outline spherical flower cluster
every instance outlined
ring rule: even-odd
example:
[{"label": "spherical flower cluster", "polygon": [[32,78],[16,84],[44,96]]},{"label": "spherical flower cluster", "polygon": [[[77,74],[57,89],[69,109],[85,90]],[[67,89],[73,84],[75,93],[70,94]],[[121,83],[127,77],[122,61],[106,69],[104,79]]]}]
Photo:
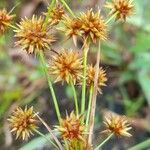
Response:
[{"label": "spherical flower cluster", "polygon": [[[87,68],[87,82],[86,80],[87,84],[88,87],[94,86],[94,81],[96,72],[96,68],[91,65],[90,64]],[[99,68],[98,79],[98,91],[101,92],[101,87],[106,86],[106,83],[107,79],[105,70],[104,70],[101,68]]]},{"label": "spherical flower cluster", "polygon": [[132,0],[114,0],[111,2],[107,2],[106,7],[110,9],[111,11],[110,10],[110,15],[116,14],[116,20],[123,20],[125,21],[127,17],[133,14],[134,6],[132,3]]},{"label": "spherical flower cluster", "polygon": [[30,107],[29,110],[26,106],[24,110],[19,107],[15,110],[14,110],[13,114],[11,116],[8,120],[10,122],[11,132],[17,133],[16,134],[16,139],[20,137],[23,139],[21,140],[25,140],[29,138],[32,133],[33,135],[32,131],[37,128],[36,122],[37,123],[35,112],[34,114],[33,110],[33,107]]},{"label": "spherical flower cluster", "polygon": [[1,10],[0,11],[0,34],[3,34],[6,30],[7,28],[10,24],[14,16],[9,14],[5,9]]},{"label": "spherical flower cluster", "polygon": [[114,115],[112,114],[110,115],[108,116],[110,117],[105,117],[105,119],[104,123],[106,126],[106,130],[105,130],[102,132],[112,133],[118,136],[125,136],[129,137],[132,136],[128,131],[132,129],[131,128],[128,123],[127,119],[124,118],[126,117],[122,117],[118,115]]},{"label": "spherical flower cluster", "polygon": [[82,65],[82,60],[79,56],[79,53],[76,51],[64,49],[60,53],[53,56],[52,55],[52,60],[50,64],[49,71],[50,75],[52,75],[56,76],[56,78],[55,82],[62,81],[64,82],[65,81],[68,83],[73,82],[75,85],[76,81],[78,81],[81,77],[81,69],[83,68]]},{"label": "spherical flower cluster", "polygon": [[67,114],[66,119],[62,119],[60,125],[61,126],[56,126],[58,130],[61,134],[64,139],[67,139],[71,141],[72,140],[82,140],[82,141],[84,140],[83,135],[84,135],[85,127],[81,122],[83,118],[81,117],[83,116],[77,116],[73,113],[75,112],[70,112],[72,113],[68,116]]},{"label": "spherical flower cluster", "polygon": [[30,19],[26,18],[21,20],[20,24],[18,24],[18,28],[19,29],[15,30],[16,34],[15,37],[19,40],[16,43],[16,45],[20,45],[22,48],[22,49],[27,51],[27,53],[36,53],[38,51],[42,50],[42,51],[46,49],[50,49],[50,47],[51,43],[55,41],[54,37],[53,36],[48,30],[44,23],[44,19],[41,17],[37,18],[36,16],[33,16],[32,19]]},{"label": "spherical flower cluster", "polygon": [[61,20],[63,15],[64,15],[64,10],[62,6],[60,5],[56,5],[50,13],[48,13],[50,12],[46,13],[46,17],[47,15],[49,19],[48,21],[50,24],[51,25],[57,25],[60,21]]}]

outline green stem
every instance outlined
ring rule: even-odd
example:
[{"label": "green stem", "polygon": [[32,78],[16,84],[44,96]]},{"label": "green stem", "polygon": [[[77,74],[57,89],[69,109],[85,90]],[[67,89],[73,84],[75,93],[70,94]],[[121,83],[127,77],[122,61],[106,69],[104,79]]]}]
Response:
[{"label": "green stem", "polygon": [[18,28],[17,27],[12,25],[13,24],[5,23],[4,24],[16,30],[18,30]]},{"label": "green stem", "polygon": [[84,66],[83,73],[82,87],[82,91],[81,106],[81,114],[83,114],[85,110],[85,101],[86,87],[86,78],[87,64],[87,58],[89,47],[89,43],[86,43],[85,47],[84,48],[84,55],[83,60],[84,58],[83,63],[83,68]]},{"label": "green stem", "polygon": [[106,22],[107,25],[114,17],[117,17],[115,16],[119,13],[117,12],[113,14]]},{"label": "green stem", "polygon": [[107,141],[108,143],[108,141],[113,135],[113,133],[111,134],[101,143],[99,143],[101,144],[97,146],[94,150],[99,150]]},{"label": "green stem", "polygon": [[65,146],[66,150],[69,150],[69,148],[67,140],[64,139]]},{"label": "green stem", "polygon": [[56,2],[56,0],[52,0],[52,1],[48,8],[48,14],[45,19],[45,24],[47,25],[50,14]]},{"label": "green stem", "polygon": [[87,114],[86,125],[87,129],[88,127],[88,126],[90,115],[91,108],[92,100],[93,90],[93,86],[91,86],[90,89],[89,99],[88,108]]},{"label": "green stem", "polygon": [[80,114],[79,113],[78,104],[77,95],[74,84],[73,83],[71,79],[71,83],[70,83],[72,88],[74,99],[75,106],[76,110],[76,115]]},{"label": "green stem", "polygon": [[43,52],[40,52],[40,60],[42,64],[44,72],[46,76],[48,83],[49,87],[53,100],[56,112],[59,122],[60,122],[61,118],[60,112],[58,104],[55,93],[53,88],[52,83],[49,77],[47,69],[45,60]]},{"label": "green stem", "polygon": [[150,139],[147,140],[134,146],[128,149],[129,150],[142,150],[148,148],[150,145]]},{"label": "green stem", "polygon": [[66,8],[70,14],[74,17],[76,17],[72,10],[70,8],[65,1],[66,0],[60,0],[62,3]]},{"label": "green stem", "polygon": [[42,133],[36,129],[33,129],[34,133],[35,131],[36,133],[44,138],[49,142],[56,148],[59,150],[58,146],[52,141],[50,141],[52,140],[47,137]]}]

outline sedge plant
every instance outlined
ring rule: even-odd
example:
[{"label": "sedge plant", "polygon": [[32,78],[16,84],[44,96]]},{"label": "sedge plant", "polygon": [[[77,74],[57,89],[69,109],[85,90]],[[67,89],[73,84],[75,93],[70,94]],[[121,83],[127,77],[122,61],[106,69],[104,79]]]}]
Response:
[{"label": "sedge plant", "polygon": [[[44,137],[49,143],[53,145],[55,149],[66,150],[98,150],[113,136],[124,136],[129,137],[132,135],[128,132],[131,128],[126,118],[118,115],[109,114],[103,118],[105,118],[104,122],[106,129],[102,132],[108,134],[107,138],[96,146],[93,145],[94,124],[95,116],[97,95],[102,93],[102,88],[107,85],[107,77],[106,70],[102,68],[100,63],[101,49],[101,43],[108,40],[108,27],[113,20],[125,22],[128,17],[134,13],[134,6],[132,0],[112,0],[112,2],[107,2],[104,6],[109,12],[106,18],[103,17],[100,8],[94,11],[92,8],[84,12],[80,12],[80,14],[75,14],[64,0],[52,0],[48,8],[47,12],[43,13],[40,17],[33,15],[32,18],[23,18],[20,22],[15,25],[10,24],[14,16],[4,9],[0,10],[0,34],[4,34],[8,28],[13,28],[16,40],[15,45],[18,46],[29,55],[36,55],[43,68],[47,81],[57,117],[58,123],[51,128],[40,116],[37,112],[34,111],[33,107],[26,107],[23,109],[19,107],[14,110],[12,114],[8,119],[12,133],[16,134],[16,139],[20,138],[25,140],[35,133],[36,133]],[[65,118],[62,118],[58,97],[53,86],[57,82],[61,82],[63,87],[65,82],[72,88],[74,101],[74,108],[71,112],[67,112]],[[71,41],[76,48],[77,49],[72,48],[68,49],[61,45],[62,49],[54,49],[52,44],[58,40],[53,33],[52,30],[63,33],[64,37]],[[92,45],[97,47],[97,54],[96,64],[88,64],[88,56]],[[38,122],[40,122],[44,125],[51,136],[50,140],[42,133],[38,127]],[[51,51],[51,56],[49,56],[49,62],[45,57],[45,51]],[[82,39],[83,46],[79,49],[77,40],[78,38]],[[60,133],[58,138],[53,132],[52,132],[54,128]],[[81,96],[77,91],[77,87],[81,87]],[[53,76],[55,80],[50,80]],[[64,25],[60,27],[60,23]]]}]

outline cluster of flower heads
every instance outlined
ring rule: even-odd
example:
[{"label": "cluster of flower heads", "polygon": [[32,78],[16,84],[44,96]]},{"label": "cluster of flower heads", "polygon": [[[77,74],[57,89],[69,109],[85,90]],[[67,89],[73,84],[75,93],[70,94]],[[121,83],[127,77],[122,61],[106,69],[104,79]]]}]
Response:
[{"label": "cluster of flower heads", "polygon": [[[96,13],[91,9],[84,13],[80,13],[79,17],[71,17],[65,14],[63,7],[60,5],[56,5],[52,11],[44,14],[46,18],[34,16],[30,19],[26,18],[22,19],[15,29],[15,37],[17,38],[16,45],[19,46],[28,53],[38,53],[47,49],[51,50],[51,45],[56,39],[52,33],[52,27],[59,31],[63,31],[68,39],[72,38],[76,47],[77,45],[77,36],[82,37],[83,41],[88,41],[95,44],[98,40],[103,41],[107,39],[107,22],[103,18],[100,13],[100,11],[96,12]],[[51,56],[51,60],[49,64],[49,75],[55,76],[55,82],[59,82],[58,81],[76,84],[77,83],[82,84],[83,72],[83,65],[82,50],[80,53],[76,50],[63,49]],[[83,121],[83,115],[77,115],[72,111],[65,119],[61,119],[59,125],[54,127],[60,132],[62,138],[66,140],[70,141],[69,146],[69,150],[75,150],[74,145],[80,145],[84,146],[80,149],[92,150],[92,145],[87,143],[86,136],[86,127]],[[37,120],[36,115],[33,110],[33,107],[29,108],[25,107],[23,111],[19,106],[13,113],[9,119],[11,129],[11,133],[12,132],[16,133],[16,138],[21,137],[23,140],[28,138],[37,127]],[[105,118],[104,124],[106,125],[106,130],[103,132],[112,133],[118,136],[132,136],[128,132],[131,128],[127,122],[127,121],[124,117],[110,115],[110,116]],[[113,0],[112,3],[107,3],[106,6],[107,8],[111,9],[110,15],[116,15],[116,20],[125,20],[127,16],[133,13],[133,6],[131,0]],[[3,33],[10,24],[10,23],[14,15],[10,15],[5,9],[0,12],[0,33]],[[86,83],[88,88],[94,86],[94,80],[96,72],[96,67],[92,65],[88,65],[86,71]],[[101,92],[101,88],[106,85],[107,78],[105,70],[103,68],[99,68],[98,73],[98,91]],[[60,28],[55,27],[59,22],[63,22],[64,26]]]},{"label": "cluster of flower heads", "polygon": [[11,22],[14,17],[14,15],[10,15],[10,13],[9,13],[4,9],[2,10],[0,10],[0,35],[4,33],[9,25],[10,25]]},{"label": "cluster of flower heads", "polygon": [[67,15],[66,14],[63,18],[63,22],[65,27],[59,29],[65,32],[65,33],[68,38],[73,38],[74,43],[76,44],[77,36],[80,36],[84,38],[82,39],[88,39],[92,41],[94,43],[96,43],[97,40],[105,40],[107,36],[107,26],[103,18],[100,14],[100,12],[94,13],[92,9],[90,10],[89,10],[85,13],[81,13],[79,17],[75,18],[71,18]]}]

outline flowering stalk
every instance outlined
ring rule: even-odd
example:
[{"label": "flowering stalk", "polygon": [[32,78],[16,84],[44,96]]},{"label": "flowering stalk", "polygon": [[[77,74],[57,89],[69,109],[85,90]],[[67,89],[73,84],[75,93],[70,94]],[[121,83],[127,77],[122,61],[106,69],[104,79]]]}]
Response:
[{"label": "flowering stalk", "polygon": [[52,83],[50,79],[47,71],[45,59],[43,53],[44,52],[40,52],[40,60],[42,64],[43,68],[44,71],[48,82],[49,87],[53,100],[56,112],[57,116],[57,117],[60,123],[61,116],[58,104],[55,93],[53,88]]},{"label": "flowering stalk", "polygon": [[70,8],[65,1],[66,0],[60,0],[62,3],[66,8],[70,14],[74,17],[75,17],[75,15],[71,9]]},{"label": "flowering stalk", "polygon": [[74,84],[73,83],[71,79],[70,79],[72,91],[73,91],[74,100],[76,112],[76,116],[77,115],[79,114],[78,105],[77,95]]},{"label": "flowering stalk", "polygon": [[89,99],[88,108],[86,120],[86,127],[88,128],[90,127],[88,127],[90,114],[92,101],[93,87],[92,85],[90,88]]},{"label": "flowering stalk", "polygon": [[107,143],[109,139],[113,136],[113,133],[109,135],[101,144],[97,146],[94,150],[99,150],[103,145]]},{"label": "flowering stalk", "polygon": [[145,141],[134,146],[128,149],[129,150],[139,150],[144,149],[149,147],[150,143],[150,137],[149,139]]},{"label": "flowering stalk", "polygon": [[8,23],[4,23],[5,25],[10,27],[14,29],[19,29],[13,25]]},{"label": "flowering stalk", "polygon": [[100,40],[99,42],[99,46],[97,54],[96,70],[95,74],[94,85],[94,86],[92,98],[91,110],[90,117],[89,127],[90,125],[89,129],[89,133],[88,142],[90,145],[92,143],[92,139],[94,124],[95,113],[96,107],[96,103],[97,93],[98,79],[99,70],[100,56]]},{"label": "flowering stalk", "polygon": [[106,22],[107,25],[111,20],[117,16],[118,12],[114,13]]},{"label": "flowering stalk", "polygon": [[85,41],[83,53],[84,53],[83,60],[84,58],[83,63],[83,68],[84,66],[83,73],[82,87],[82,91],[81,106],[81,114],[83,114],[85,110],[85,102],[86,88],[86,79],[87,65],[87,57],[90,43],[89,45],[89,42],[87,42],[87,38]]},{"label": "flowering stalk", "polygon": [[61,143],[59,141],[55,135],[53,134],[51,129],[43,119],[37,114],[36,115],[38,118],[46,128],[48,130],[52,137],[55,141],[59,147],[61,149],[59,150],[63,150]]},{"label": "flowering stalk", "polygon": [[49,142],[57,149],[59,150],[58,146],[48,138],[42,133],[36,129],[33,129],[34,133],[35,131],[36,133],[44,138]]}]

